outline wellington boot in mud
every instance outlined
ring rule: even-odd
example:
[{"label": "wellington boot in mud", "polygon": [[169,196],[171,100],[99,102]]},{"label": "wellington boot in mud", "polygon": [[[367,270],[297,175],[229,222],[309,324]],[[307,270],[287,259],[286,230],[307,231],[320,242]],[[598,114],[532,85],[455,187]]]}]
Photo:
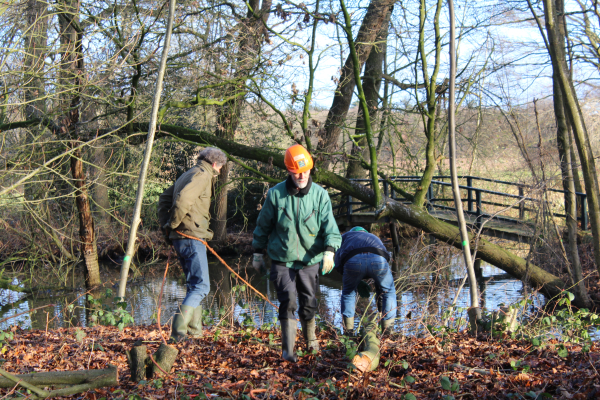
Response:
[{"label": "wellington boot in mud", "polygon": [[183,341],[187,339],[188,326],[192,318],[195,308],[190,306],[182,305],[181,304],[179,312],[175,314],[172,325],[172,331],[170,341],[174,343]]},{"label": "wellington boot in mud", "polygon": [[305,320],[300,318],[301,325],[304,338],[307,343],[307,348],[310,352],[312,350],[319,351],[319,343],[316,337],[316,326],[315,317],[310,320]]},{"label": "wellington boot in mud", "polygon": [[343,321],[344,335],[349,336],[353,336],[355,335],[354,330],[354,317],[343,317]]},{"label": "wellington boot in mud", "polygon": [[203,310],[201,304],[195,308],[190,321],[188,325],[188,332],[189,337],[194,339],[201,338],[203,334],[203,327],[202,322]]},{"label": "wellington boot in mud", "polygon": [[383,320],[381,322],[382,335],[388,335],[394,332],[394,324],[395,320],[396,319],[392,318],[391,319]]},{"label": "wellington boot in mud", "polygon": [[294,351],[297,330],[296,325],[296,319],[280,319],[282,335],[281,334],[282,348],[282,358],[288,361],[296,363],[298,359]]}]

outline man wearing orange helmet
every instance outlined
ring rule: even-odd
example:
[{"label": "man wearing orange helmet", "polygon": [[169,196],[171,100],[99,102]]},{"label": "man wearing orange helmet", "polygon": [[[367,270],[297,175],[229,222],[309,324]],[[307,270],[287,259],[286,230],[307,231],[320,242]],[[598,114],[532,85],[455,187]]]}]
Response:
[{"label": "man wearing orange helmet", "polygon": [[287,148],[284,161],[289,175],[287,180],[278,184],[270,189],[258,218],[252,245],[255,250],[253,262],[253,267],[258,269],[264,266],[263,254],[265,249],[271,260],[270,280],[274,282],[279,302],[279,316],[282,332],[282,356],[286,361],[296,362],[297,358],[294,352],[297,325],[294,313],[297,307],[296,295],[299,301],[298,314],[308,349],[319,350],[319,345],[316,336],[315,314],[317,309],[318,270],[321,266],[323,274],[329,273],[333,268],[334,252],[341,246],[341,236],[334,218],[330,199],[327,191],[312,182],[310,172],[313,167],[313,159],[304,147],[298,144]]}]

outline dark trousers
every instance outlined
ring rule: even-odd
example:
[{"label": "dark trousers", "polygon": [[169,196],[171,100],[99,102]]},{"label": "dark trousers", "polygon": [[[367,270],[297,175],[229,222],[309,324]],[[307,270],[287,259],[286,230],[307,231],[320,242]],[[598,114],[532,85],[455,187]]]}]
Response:
[{"label": "dark trousers", "polygon": [[285,264],[281,264],[274,262],[271,264],[270,279],[274,284],[280,304],[279,309],[279,319],[293,319],[297,306],[296,298],[298,295],[299,305],[298,315],[301,319],[310,320],[315,316],[317,309],[317,304],[316,293],[319,284],[318,279],[319,264],[311,265],[299,270],[286,267]]}]

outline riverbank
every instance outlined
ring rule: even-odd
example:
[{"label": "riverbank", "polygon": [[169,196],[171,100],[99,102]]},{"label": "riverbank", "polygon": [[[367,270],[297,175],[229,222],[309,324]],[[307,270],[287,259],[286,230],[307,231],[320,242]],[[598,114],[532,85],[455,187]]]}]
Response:
[{"label": "riverbank", "polygon": [[[90,399],[170,398],[277,399],[339,398],[356,399],[437,399],[449,394],[457,398],[497,399],[502,398],[535,398],[594,399],[600,397],[600,377],[597,366],[600,361],[600,346],[596,342],[588,353],[583,353],[580,346],[565,344],[564,351],[556,341],[541,342],[537,347],[530,340],[492,339],[487,336],[472,337],[463,332],[437,337],[430,336],[423,338],[396,336],[382,340],[380,367],[372,373],[363,374],[349,370],[346,350],[335,330],[320,331],[318,337],[322,351],[316,354],[303,355],[295,365],[280,359],[279,330],[209,328],[203,338],[175,345],[179,352],[170,376],[138,383],[131,382],[125,354],[136,341],[143,340],[151,352],[155,352],[162,341],[157,326],[126,327],[122,332],[112,327],[77,328],[53,330],[13,331],[14,338],[5,342],[1,363],[3,369],[14,374],[49,371],[62,371],[106,368],[110,364],[118,366],[119,386],[92,390],[69,398]],[[24,393],[22,388],[0,390],[0,395]],[[162,329],[165,338],[169,328],[165,325]]]}]

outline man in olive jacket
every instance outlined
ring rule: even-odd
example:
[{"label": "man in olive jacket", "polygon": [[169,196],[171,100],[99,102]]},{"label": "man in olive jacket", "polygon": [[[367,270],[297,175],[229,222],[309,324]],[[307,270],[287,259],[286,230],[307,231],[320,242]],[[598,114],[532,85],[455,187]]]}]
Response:
[{"label": "man in olive jacket", "polygon": [[178,178],[176,182],[161,194],[158,205],[158,216],[166,241],[173,244],[186,277],[186,295],[180,308],[173,320],[171,337],[173,341],[180,341],[187,338],[188,332],[193,338],[202,335],[202,307],[200,303],[209,292],[210,286],[206,248],[202,242],[179,235],[176,230],[186,235],[208,240],[212,239],[213,233],[209,228],[210,216],[209,212],[213,178],[219,173],[222,167],[227,161],[226,155],[219,149],[208,147],[199,153],[197,164]]},{"label": "man in olive jacket", "polygon": [[264,265],[263,254],[265,250],[271,259],[270,279],[274,282],[279,302],[279,316],[282,332],[282,355],[285,360],[294,362],[298,360],[294,352],[297,322],[294,316],[297,307],[296,300],[297,294],[299,301],[299,315],[305,340],[309,349],[319,350],[315,329],[315,315],[317,308],[318,271],[321,264],[323,274],[329,273],[333,267],[334,252],[341,246],[341,237],[332,210],[331,202],[327,191],[312,182],[310,171],[313,166],[312,158],[300,144],[287,149],[284,160],[289,175],[287,180],[271,188],[261,209],[253,235],[252,245],[255,250],[253,267],[258,269]]}]

